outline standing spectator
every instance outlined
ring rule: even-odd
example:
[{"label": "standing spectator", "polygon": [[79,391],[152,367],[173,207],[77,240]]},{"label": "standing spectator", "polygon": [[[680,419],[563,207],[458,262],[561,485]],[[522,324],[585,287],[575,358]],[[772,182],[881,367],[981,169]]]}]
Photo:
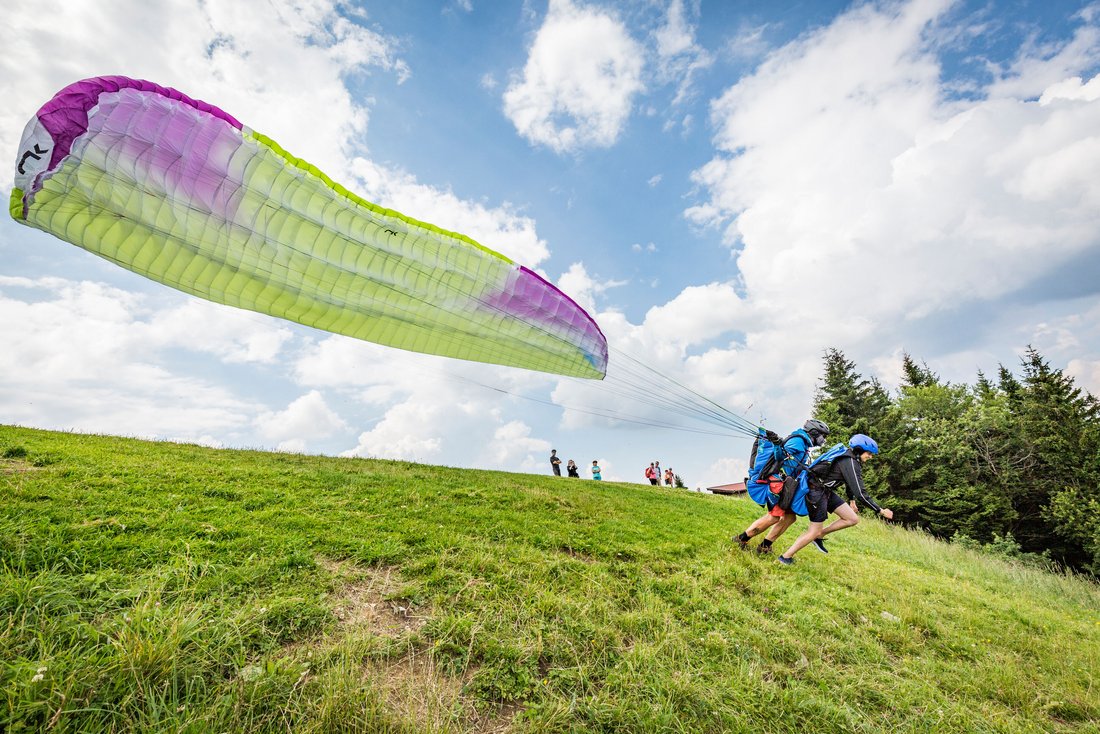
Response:
[{"label": "standing spectator", "polygon": [[671,467],[665,470],[664,477],[665,484],[670,487],[674,486],[674,475],[673,471]]},{"label": "standing spectator", "polygon": [[654,465],[654,477],[655,481],[653,483],[659,486],[661,485],[663,474],[659,461],[655,461],[653,467]]},{"label": "standing spectator", "polygon": [[560,458],[556,456],[556,449],[551,450],[550,462],[554,476],[561,476],[560,466],[561,462]]},{"label": "standing spectator", "polygon": [[579,478],[578,468],[574,460],[570,459],[567,463],[567,471],[568,477]]},{"label": "standing spectator", "polygon": [[653,462],[645,469],[645,476],[649,481],[653,485],[658,485],[659,483],[658,475],[656,473]]},{"label": "standing spectator", "polygon": [[591,468],[591,472],[594,480],[598,481],[602,481],[601,469],[596,460],[593,460]]}]

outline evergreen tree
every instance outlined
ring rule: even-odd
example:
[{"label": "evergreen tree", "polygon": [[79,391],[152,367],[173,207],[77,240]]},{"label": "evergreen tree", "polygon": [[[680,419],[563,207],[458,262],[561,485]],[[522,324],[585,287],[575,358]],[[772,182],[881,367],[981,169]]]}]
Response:
[{"label": "evergreen tree", "polygon": [[1096,536],[1096,527],[1089,517],[1075,511],[1075,507],[1090,507],[1093,501],[1100,502],[1100,407],[1093,396],[1076,387],[1072,378],[1058,369],[1053,369],[1037,350],[1029,346],[1022,360],[1023,377],[1014,410],[1020,435],[1031,447],[1034,459],[1026,478],[1026,491],[1021,492],[1018,499],[1020,521],[1014,534],[1025,551],[1037,552],[1048,551],[1056,558],[1077,566],[1095,561],[1087,549],[1100,543]]},{"label": "evergreen tree", "polygon": [[814,416],[828,424],[836,441],[845,441],[852,433],[865,433],[879,441],[880,456],[868,465],[864,477],[872,494],[894,509],[896,519],[921,525],[942,538],[960,534],[988,544],[1014,537],[1024,552],[1045,554],[1074,567],[1100,574],[1100,401],[1075,386],[1072,378],[1052,366],[1030,346],[1022,360],[1022,380],[1000,364],[996,383],[979,371],[975,387],[945,383],[925,364],[903,355],[904,380],[895,399],[874,379],[864,379],[841,351],[830,348],[825,355],[823,376],[815,395]]},{"label": "evergreen tree", "polygon": [[904,381],[902,387],[921,387],[933,385],[939,383],[939,377],[928,368],[927,364],[923,362],[919,366],[908,353],[903,353],[903,365],[902,363]]},{"label": "evergreen tree", "polygon": [[814,416],[828,425],[832,436],[838,438],[850,435],[859,418],[860,388],[862,379],[855,369],[855,362],[848,360],[839,349],[831,348],[826,352],[824,359],[824,374],[820,385],[816,390],[813,412]]}]

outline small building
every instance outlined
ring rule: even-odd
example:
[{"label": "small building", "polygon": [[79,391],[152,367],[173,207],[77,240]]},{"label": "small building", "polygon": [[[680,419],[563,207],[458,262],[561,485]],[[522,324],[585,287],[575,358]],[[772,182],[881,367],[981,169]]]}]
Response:
[{"label": "small building", "polygon": [[747,492],[746,483],[743,481],[741,482],[719,485],[706,488],[708,491],[714,494],[727,495],[740,495]]}]

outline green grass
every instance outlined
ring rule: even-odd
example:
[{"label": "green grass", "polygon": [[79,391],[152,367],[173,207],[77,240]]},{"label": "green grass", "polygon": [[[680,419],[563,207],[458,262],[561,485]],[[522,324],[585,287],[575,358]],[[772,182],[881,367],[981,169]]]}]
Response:
[{"label": "green grass", "polygon": [[[870,519],[830,540],[831,555],[801,552],[793,569],[735,549],[730,538],[760,513],[751,502],[653,487],[376,461],[262,453],[0,427],[0,731],[480,732],[1100,732],[1100,588],[1095,583],[1002,561]],[[802,520],[777,544],[782,549],[805,526]]]}]

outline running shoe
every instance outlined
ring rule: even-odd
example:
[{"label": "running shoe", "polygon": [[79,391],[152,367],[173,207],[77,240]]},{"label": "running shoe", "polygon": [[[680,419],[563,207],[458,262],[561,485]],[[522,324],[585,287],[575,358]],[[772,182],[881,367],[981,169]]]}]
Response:
[{"label": "running shoe", "polygon": [[772,544],[766,545],[762,544],[756,548],[756,553],[763,555],[768,555],[772,554],[773,550]]},{"label": "running shoe", "polygon": [[829,552],[825,546],[824,541],[819,538],[812,540],[813,545],[821,552],[827,555]]},{"label": "running shoe", "polygon": [[745,551],[749,550],[750,547],[749,540],[744,540],[739,537],[734,537],[737,542],[740,550]]},{"label": "running shoe", "polygon": [[796,561],[792,558],[788,558],[782,555],[777,557],[777,562],[785,566],[792,566]]}]

